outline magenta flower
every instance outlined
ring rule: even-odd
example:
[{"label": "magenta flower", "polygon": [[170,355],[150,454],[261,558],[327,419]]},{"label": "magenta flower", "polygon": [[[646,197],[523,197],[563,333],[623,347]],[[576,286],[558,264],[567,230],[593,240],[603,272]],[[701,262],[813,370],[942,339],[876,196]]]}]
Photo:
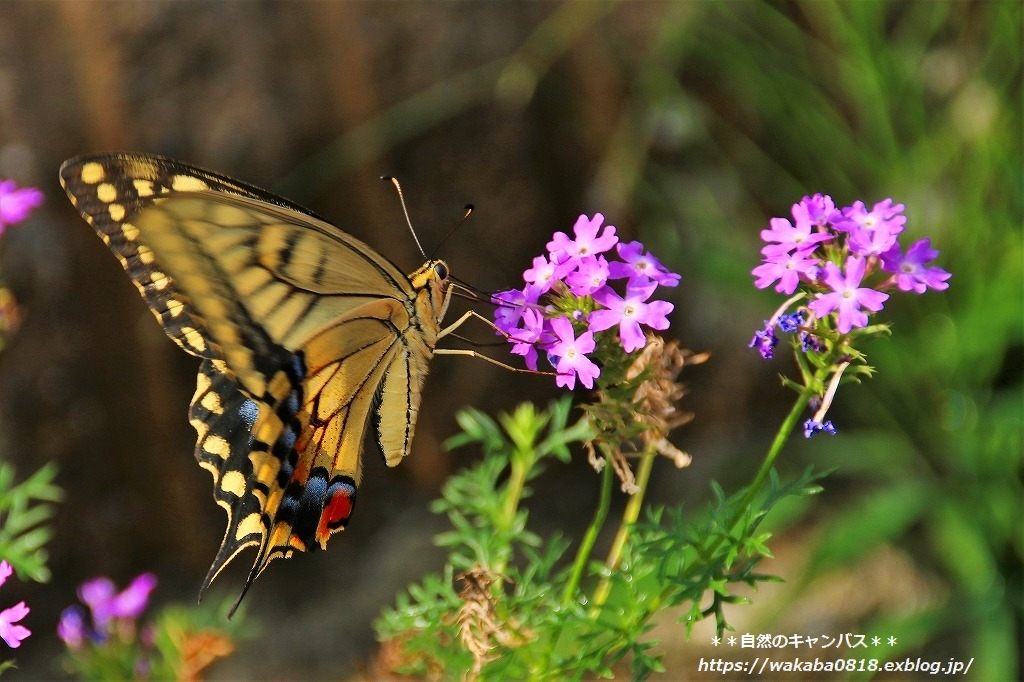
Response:
[{"label": "magenta flower", "polygon": [[[29,614],[30,608],[22,601],[0,612],[0,636],[10,648],[18,648],[23,640],[31,635],[31,631],[17,623]],[[0,586],[2,586],[13,573],[13,567],[5,560],[0,560]]]},{"label": "magenta flower", "polygon": [[755,282],[755,286],[760,289],[766,288],[778,279],[779,284],[774,288],[778,293],[792,294],[803,279],[809,282],[815,281],[818,276],[820,259],[800,250],[793,253],[770,259],[752,270],[751,274],[759,278]]},{"label": "magenta flower", "polygon": [[668,328],[669,324],[666,316],[674,309],[673,304],[665,301],[644,302],[650,297],[657,285],[653,282],[643,287],[627,287],[626,296],[622,297],[608,286],[593,295],[594,300],[606,308],[591,312],[587,320],[591,330],[601,331],[619,325],[619,336],[623,349],[628,353],[644,347],[647,342],[639,324],[644,324],[654,329],[662,330]]},{"label": "magenta flower", "polygon": [[570,292],[577,296],[584,296],[592,294],[604,286],[609,277],[610,265],[604,257],[600,255],[596,257],[588,256],[580,259],[576,266],[576,269],[565,277],[565,281],[569,288]]},{"label": "magenta flower", "polygon": [[913,291],[919,294],[924,293],[928,287],[938,290],[946,290],[949,285],[947,281],[952,274],[937,266],[928,267],[926,264],[938,257],[940,251],[930,248],[930,239],[927,238],[914,243],[907,251],[906,255],[903,255],[898,243],[893,245],[889,250],[881,255],[882,269],[895,274],[895,280],[898,288],[902,291]]},{"label": "magenta flower", "polygon": [[618,255],[625,262],[614,262],[609,264],[609,277],[614,279],[629,278],[629,284],[644,284],[648,281],[653,281],[664,286],[677,286],[680,280],[680,275],[670,271],[662,265],[658,259],[651,254],[643,252],[643,244],[638,241],[634,241],[627,244],[620,243],[616,246]]},{"label": "magenta flower", "polygon": [[114,583],[109,578],[101,577],[87,581],[80,586],[78,593],[80,600],[90,608],[94,622],[102,629],[113,619],[118,618],[135,619],[141,614],[147,604],[150,592],[155,588],[157,581],[153,573],[145,573],[138,576],[121,592],[117,593]]},{"label": "magenta flower", "polygon": [[[810,251],[819,243],[833,239],[833,235],[823,232],[812,231],[814,224],[808,219],[798,220],[795,226],[786,218],[772,218],[769,222],[771,229],[761,231],[761,239],[770,244],[762,249],[763,254],[770,257],[794,251]],[[793,205],[794,217],[799,213],[798,209],[799,205]]]},{"label": "magenta flower", "polygon": [[27,218],[31,211],[43,203],[44,195],[40,190],[30,187],[18,189],[15,181],[11,180],[0,181],[0,234],[9,225],[20,222]]},{"label": "magenta flower", "polygon": [[843,334],[847,333],[854,327],[866,327],[868,322],[868,317],[861,309],[861,306],[873,312],[879,311],[889,296],[874,289],[859,287],[864,275],[866,263],[865,259],[857,256],[850,256],[846,262],[846,275],[832,262],[825,263],[823,282],[834,291],[826,294],[818,294],[816,299],[807,305],[817,317],[823,318],[835,310],[839,311],[837,329]]},{"label": "magenta flower", "polygon": [[891,197],[873,205],[871,212],[867,210],[863,202],[857,200],[852,206],[842,209],[843,219],[835,222],[835,229],[849,233],[851,250],[862,255],[878,255],[888,250],[894,243],[898,235],[905,230],[906,217],[902,215],[904,204],[893,205]]},{"label": "magenta flower", "polygon": [[570,390],[574,389],[577,375],[585,388],[592,389],[594,380],[600,373],[599,368],[586,355],[594,350],[596,346],[592,331],[586,331],[577,338],[569,318],[558,317],[551,320],[551,327],[558,340],[548,351],[551,356],[558,359],[555,365],[557,373],[556,385],[565,387]]},{"label": "magenta flower", "polygon": [[554,261],[550,262],[543,256],[539,256],[533,259],[533,267],[524,272],[524,281],[532,285],[537,292],[538,296],[550,290],[553,282],[559,277],[559,266]]},{"label": "magenta flower", "polygon": [[595,256],[611,249],[618,241],[615,226],[606,226],[602,234],[597,236],[605,217],[600,213],[596,213],[592,219],[588,218],[584,215],[579,216],[574,226],[575,239],[570,239],[564,232],[555,232],[552,241],[547,244],[547,248],[554,261],[561,263],[586,256]]},{"label": "magenta flower", "polygon": [[797,204],[792,207],[792,214],[798,223],[805,221],[817,226],[823,227],[833,222],[838,218],[842,218],[842,214],[836,211],[835,204],[830,196],[818,193],[812,196],[806,196]]},{"label": "magenta flower", "polygon": [[534,308],[524,310],[523,317],[524,326],[515,329],[510,340],[514,343],[511,353],[524,357],[525,363],[530,370],[537,371],[537,346],[545,332],[544,318],[541,312]]}]

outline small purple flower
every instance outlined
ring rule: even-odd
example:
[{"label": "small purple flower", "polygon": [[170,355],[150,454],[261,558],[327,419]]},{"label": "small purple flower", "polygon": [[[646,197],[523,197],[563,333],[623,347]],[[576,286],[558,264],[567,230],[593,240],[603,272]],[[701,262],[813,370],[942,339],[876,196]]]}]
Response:
[{"label": "small purple flower", "polygon": [[593,300],[608,309],[593,310],[588,317],[588,323],[592,331],[602,331],[618,325],[620,340],[625,351],[629,353],[646,346],[646,339],[641,329],[640,323],[658,330],[668,329],[669,323],[666,316],[674,309],[673,304],[665,301],[646,302],[657,286],[656,282],[652,282],[645,286],[627,287],[626,296],[622,297],[608,286],[593,294]]},{"label": "small purple flower", "polygon": [[80,586],[78,594],[81,601],[90,608],[93,620],[99,629],[104,629],[111,620],[118,618],[134,619],[140,615],[147,604],[150,593],[156,586],[156,577],[150,572],[138,576],[121,592],[117,594],[115,585],[109,578],[101,577],[87,581]]},{"label": "small purple flower", "polygon": [[774,288],[778,293],[792,294],[801,281],[801,276],[812,282],[817,279],[820,269],[819,265],[820,261],[817,257],[813,257],[808,253],[799,250],[793,253],[787,253],[775,259],[768,260],[752,270],[751,274],[756,277],[755,286],[760,289],[765,289],[778,279],[779,284]]},{"label": "small purple flower", "polygon": [[799,221],[804,219],[814,225],[824,227],[838,218],[842,218],[841,214],[837,215],[835,204],[830,196],[817,193],[812,196],[805,196],[799,204],[793,206],[792,212],[795,219]]},{"label": "small purple flower", "polygon": [[797,330],[797,329],[804,321],[805,316],[803,311],[796,311],[796,312],[779,316],[777,323],[781,332],[790,333]]},{"label": "small purple flower", "polygon": [[644,253],[642,242],[634,241],[627,244],[619,243],[617,247],[617,253],[624,262],[613,262],[609,264],[609,277],[613,279],[629,278],[629,284],[644,284],[648,281],[654,281],[660,285],[672,287],[677,286],[681,278],[679,274],[674,273],[665,268],[656,257],[649,253]]},{"label": "small purple flower", "polygon": [[558,317],[550,321],[551,327],[558,340],[548,351],[551,356],[557,358],[556,367],[557,374],[556,385],[566,387],[570,390],[574,389],[577,375],[585,388],[592,389],[594,380],[600,373],[599,368],[586,355],[594,350],[596,345],[591,331],[584,332],[576,339],[572,325],[568,318]]},{"label": "small purple flower", "polygon": [[537,291],[538,295],[546,292],[550,290],[554,281],[560,277],[559,266],[554,262],[549,262],[544,256],[539,256],[533,259],[533,267],[527,270],[523,273],[524,281],[532,285]]},{"label": "small purple flower", "polygon": [[[772,218],[769,222],[771,230],[761,230],[761,238],[770,245],[761,251],[766,255],[773,256],[794,251],[810,252],[819,243],[833,239],[833,235],[823,232],[812,231],[814,224],[808,219],[798,220],[795,226],[786,218]],[[798,213],[799,204],[793,207],[794,219]]]},{"label": "small purple flower", "polygon": [[859,308],[863,307],[873,312],[879,311],[889,296],[870,288],[859,287],[864,275],[866,263],[864,258],[852,256],[847,259],[845,276],[835,264],[830,262],[826,263],[823,278],[825,284],[832,289],[833,293],[817,294],[817,299],[807,305],[817,317],[824,318],[834,310],[839,309],[837,329],[843,334],[847,333],[854,327],[866,327],[869,317]]},{"label": "small purple flower", "polygon": [[903,291],[913,291],[919,294],[924,293],[928,287],[938,290],[945,290],[950,285],[946,282],[952,274],[937,266],[928,267],[927,263],[938,257],[940,251],[930,248],[930,240],[926,238],[916,242],[908,249],[906,255],[902,254],[898,243],[881,255],[882,270],[896,274],[895,279],[898,288]]},{"label": "small purple flower", "polygon": [[[31,631],[18,623],[30,613],[30,608],[22,601],[12,606],[0,611],[0,636],[10,648],[18,648],[23,641],[31,635]],[[13,567],[5,560],[0,560],[0,586],[2,586],[13,573]]]},{"label": "small purple flower", "polygon": [[773,349],[778,343],[778,339],[774,332],[774,326],[766,320],[764,329],[756,332],[748,345],[749,348],[757,347],[760,354],[764,359],[773,359]]},{"label": "small purple flower", "polygon": [[58,636],[70,649],[77,650],[83,646],[89,634],[84,610],[78,606],[70,606],[62,612],[57,629]]},{"label": "small purple flower", "polygon": [[596,213],[592,219],[584,215],[580,215],[574,226],[575,239],[570,239],[564,232],[555,232],[552,241],[547,244],[547,248],[552,257],[553,261],[560,263],[581,258],[587,256],[595,256],[611,249],[618,241],[615,226],[606,226],[603,232],[597,236],[605,217],[600,213]]},{"label": "small purple flower", "polygon": [[31,211],[43,203],[44,195],[40,190],[30,187],[18,189],[15,181],[11,180],[0,181],[0,234],[9,225],[20,222],[27,218]]},{"label": "small purple flower", "polygon": [[849,232],[851,249],[856,253],[864,255],[878,255],[888,250],[901,232],[905,229],[906,217],[901,214],[905,208],[903,204],[893,205],[891,197],[873,205],[871,212],[867,210],[863,202],[857,200],[852,206],[842,209],[843,219],[835,222],[835,229]]},{"label": "small purple flower", "polygon": [[809,438],[815,433],[820,431],[832,435],[836,435],[837,432],[831,420],[827,420],[823,423],[820,423],[812,419],[807,419],[804,424],[804,434],[805,438]]},{"label": "small purple flower", "polygon": [[592,294],[604,286],[609,277],[609,269],[610,265],[604,257],[600,255],[596,257],[588,256],[580,259],[575,270],[565,277],[565,281],[569,288],[571,293],[577,296],[584,296]]},{"label": "small purple flower", "polygon": [[798,337],[801,344],[801,349],[804,353],[813,352],[823,352],[826,350],[826,346],[818,336],[807,332],[800,332]]},{"label": "small purple flower", "polygon": [[533,371],[537,370],[537,344],[540,340],[545,330],[545,319],[540,311],[534,308],[524,310],[523,318],[524,326],[514,329],[510,339],[514,344],[510,353],[523,356],[527,367]]}]

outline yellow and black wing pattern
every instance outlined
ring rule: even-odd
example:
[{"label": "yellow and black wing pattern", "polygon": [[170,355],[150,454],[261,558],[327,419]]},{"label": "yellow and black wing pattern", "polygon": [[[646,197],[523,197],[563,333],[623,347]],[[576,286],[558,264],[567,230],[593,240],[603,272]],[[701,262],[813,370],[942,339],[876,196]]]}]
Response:
[{"label": "yellow and black wing pattern", "polygon": [[228,513],[228,527],[202,591],[240,551],[253,546],[258,551],[245,590],[273,559],[325,546],[330,535],[346,526],[355,501],[364,436],[372,421],[386,462],[393,466],[409,453],[426,374],[447,305],[447,269],[443,261],[430,261],[408,276],[367,245],[298,206],[254,187],[172,159],[136,153],[86,155],[67,161],[60,169],[61,180],[73,203],[117,257],[168,336],[189,353],[203,358],[189,417],[197,432],[196,460],[214,476],[214,499]]}]

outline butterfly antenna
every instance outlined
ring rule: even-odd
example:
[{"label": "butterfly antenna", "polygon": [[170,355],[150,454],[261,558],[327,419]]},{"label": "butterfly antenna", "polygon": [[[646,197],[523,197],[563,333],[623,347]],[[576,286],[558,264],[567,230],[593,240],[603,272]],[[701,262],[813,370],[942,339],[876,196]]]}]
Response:
[{"label": "butterfly antenna", "polygon": [[412,225],[399,181],[394,176],[382,176],[381,179],[392,183],[396,190],[407,225],[422,255],[427,259],[427,256]]},{"label": "butterfly antenna", "polygon": [[462,216],[444,236],[436,246],[431,256],[432,259],[440,249],[443,244],[463,225],[476,208],[471,204],[464,205],[464,212]]}]

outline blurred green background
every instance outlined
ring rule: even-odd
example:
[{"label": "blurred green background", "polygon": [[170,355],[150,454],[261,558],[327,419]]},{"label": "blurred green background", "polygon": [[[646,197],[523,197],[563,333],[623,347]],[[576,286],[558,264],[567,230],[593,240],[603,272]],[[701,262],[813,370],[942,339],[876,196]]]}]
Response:
[{"label": "blurred green background", "polygon": [[[382,173],[400,177],[414,222],[429,252],[468,202],[478,211],[440,250],[455,275],[486,290],[514,286],[554,230],[568,230],[579,213],[601,211],[626,239],[640,238],[683,277],[669,334],[713,359],[685,377],[696,420],[675,438],[696,460],[686,471],[661,463],[652,497],[697,506],[717,478],[730,490],[749,480],[792,398],[776,379],[792,361],[765,362],[745,344],[781,299],[753,288],[749,272],[759,261],[758,231],[807,193],[827,192],[841,205],[890,197],[907,205],[907,243],[929,236],[953,278],[948,292],[893,296],[882,315],[895,332],[866,349],[878,376],[842,390],[831,415],[841,434],[791,443],[778,464],[784,472],[836,466],[823,494],[777,516],[774,566],[789,583],[733,611],[740,632],[896,635],[893,658],[974,659],[971,679],[1006,680],[1018,677],[1022,628],[1022,415],[1024,252],[1022,245],[1022,5],[1019,0],[968,2],[249,2],[0,2],[0,176],[45,190],[46,207],[3,235],[0,270],[21,304],[25,322],[0,353],[0,459],[17,464],[20,476],[56,460],[66,494],[51,547],[51,585],[5,587],[3,603],[25,598],[34,609],[27,623],[36,634],[17,651],[22,676],[53,676],[56,618],[82,580],[103,572],[123,583],[145,569],[160,575],[157,601],[192,600],[220,540],[225,517],[211,500],[211,478],[193,463],[194,434],[185,417],[198,363],[167,341],[111,255],[65,199],[56,178],[61,160],[91,150],[137,150],[171,155],[267,187],[322,214],[411,271],[422,262]],[[214,670],[214,678],[337,678],[374,670],[371,620],[402,586],[442,563],[429,538],[442,527],[425,509],[444,477],[473,454],[441,450],[462,404],[493,411],[555,395],[548,378],[515,376],[462,357],[433,361],[413,458],[388,471],[370,445],[358,511],[328,552],[274,563],[247,598],[264,633]],[[539,532],[585,523],[596,497],[595,479],[583,463],[546,475],[530,504]],[[669,648],[669,680],[692,677],[707,636],[686,643],[680,625],[656,631]],[[245,573],[236,565],[219,580],[233,592]]]}]

